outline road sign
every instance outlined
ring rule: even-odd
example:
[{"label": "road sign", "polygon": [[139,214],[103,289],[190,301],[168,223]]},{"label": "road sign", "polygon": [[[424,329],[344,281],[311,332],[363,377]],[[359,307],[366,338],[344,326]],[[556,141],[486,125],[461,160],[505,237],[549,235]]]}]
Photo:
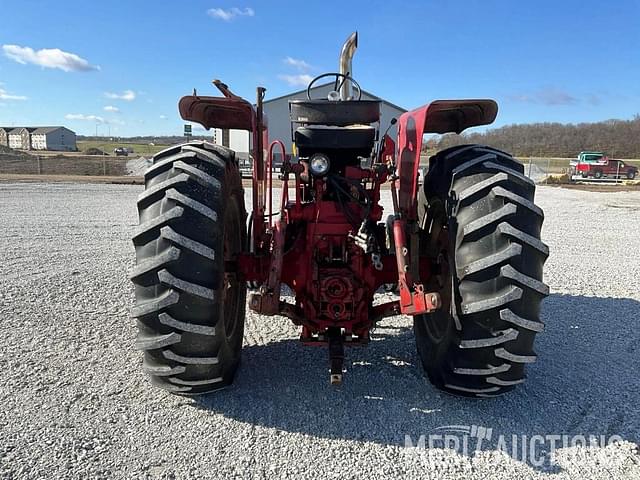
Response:
[{"label": "road sign", "polygon": [[192,125],[188,124],[185,124],[184,127],[184,136],[191,136],[192,134]]}]

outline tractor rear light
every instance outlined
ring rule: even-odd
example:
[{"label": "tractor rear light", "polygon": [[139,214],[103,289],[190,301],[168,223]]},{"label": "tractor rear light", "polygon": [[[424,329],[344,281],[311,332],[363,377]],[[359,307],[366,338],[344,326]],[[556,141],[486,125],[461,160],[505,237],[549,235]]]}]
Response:
[{"label": "tractor rear light", "polygon": [[329,158],[325,155],[321,153],[315,153],[309,160],[309,168],[311,172],[314,176],[320,177],[325,175],[328,173],[330,166],[330,162]]}]

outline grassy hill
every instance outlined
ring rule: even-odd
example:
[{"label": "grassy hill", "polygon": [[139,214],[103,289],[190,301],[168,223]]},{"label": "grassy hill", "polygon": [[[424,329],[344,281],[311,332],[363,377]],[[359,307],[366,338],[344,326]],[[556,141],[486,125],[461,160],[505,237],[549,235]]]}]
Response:
[{"label": "grassy hill", "polygon": [[[179,136],[162,136],[128,137],[111,140],[103,137],[78,136],[77,144],[79,151],[83,152],[90,148],[97,148],[113,156],[113,150],[117,147],[125,147],[134,151],[133,155],[137,155],[150,156],[172,145],[185,142],[185,137]],[[197,136],[191,138],[194,140],[200,139],[207,140],[211,140],[210,137]]]},{"label": "grassy hill", "polygon": [[132,149],[134,153],[129,156],[150,156],[170,146],[169,144],[154,144],[154,145],[126,142],[114,142],[95,140],[78,140],[77,144],[79,151],[84,152],[90,148],[97,148],[112,156],[113,154],[113,150],[117,147],[124,147]]}]

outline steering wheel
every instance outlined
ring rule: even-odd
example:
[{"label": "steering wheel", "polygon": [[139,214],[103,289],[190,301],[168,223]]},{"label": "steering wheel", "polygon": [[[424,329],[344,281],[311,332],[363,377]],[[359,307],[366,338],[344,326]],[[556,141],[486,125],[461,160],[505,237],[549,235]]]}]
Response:
[{"label": "steering wheel", "polygon": [[314,84],[321,79],[327,77],[335,77],[334,87],[334,91],[338,91],[344,83],[345,81],[350,80],[357,91],[357,98],[354,100],[361,100],[362,95],[362,91],[360,86],[351,76],[340,73],[334,72],[332,73],[328,73],[322,74],[314,78],[309,84],[307,88],[307,96],[308,100],[312,100],[311,95],[311,90]]}]

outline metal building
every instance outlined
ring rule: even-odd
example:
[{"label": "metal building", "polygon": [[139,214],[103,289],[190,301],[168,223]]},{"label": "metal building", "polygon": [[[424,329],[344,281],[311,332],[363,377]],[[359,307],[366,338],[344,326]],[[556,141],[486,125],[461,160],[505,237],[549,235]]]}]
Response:
[{"label": "metal building", "polygon": [[[287,152],[291,152],[292,142],[292,136],[289,111],[289,100],[307,99],[307,90],[305,89],[293,93],[265,101],[263,105],[265,114],[268,120],[269,136],[270,142],[276,139],[282,140],[285,144]],[[392,118],[396,118],[406,111],[406,110],[383,99],[363,90],[362,95],[362,100],[377,100],[381,102],[380,131],[382,135],[389,126]],[[312,99],[326,99],[329,92],[333,90],[334,84],[331,82],[311,89],[310,93]],[[395,138],[396,130],[396,126],[392,126],[389,131],[392,138]]]},{"label": "metal building", "polygon": [[[289,100],[307,99],[307,90],[305,89],[264,101],[263,108],[268,121],[269,141],[280,140],[284,142],[287,153],[292,153],[292,139],[289,110]],[[248,132],[236,130],[224,131],[220,129],[213,129],[213,139],[216,144],[227,146],[238,153],[241,159],[248,158],[250,147],[250,138]],[[362,100],[379,100],[381,105],[380,131],[382,135],[389,126],[392,118],[396,118],[407,110],[363,90],[362,95]],[[311,88],[311,98],[327,98],[328,93],[333,89],[333,82]],[[396,134],[396,126],[392,126],[389,131],[393,139]],[[276,157],[280,154],[276,151]]]}]

